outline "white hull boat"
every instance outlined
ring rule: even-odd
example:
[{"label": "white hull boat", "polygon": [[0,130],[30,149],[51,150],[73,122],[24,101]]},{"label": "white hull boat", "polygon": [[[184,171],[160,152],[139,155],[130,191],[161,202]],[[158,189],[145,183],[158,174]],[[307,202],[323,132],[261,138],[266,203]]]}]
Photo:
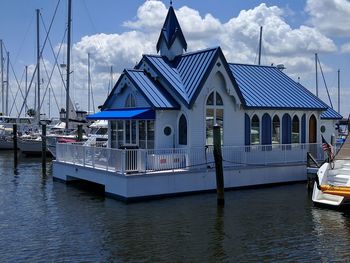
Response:
[{"label": "white hull boat", "polygon": [[350,138],[348,137],[345,142],[340,149],[337,154],[333,161],[325,163],[319,168],[313,190],[312,199],[315,204],[321,204],[338,207],[350,204]]}]

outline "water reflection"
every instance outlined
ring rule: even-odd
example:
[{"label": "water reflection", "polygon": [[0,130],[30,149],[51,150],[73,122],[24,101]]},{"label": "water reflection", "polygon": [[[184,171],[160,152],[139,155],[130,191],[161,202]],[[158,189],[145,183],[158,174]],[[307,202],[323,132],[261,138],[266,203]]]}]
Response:
[{"label": "water reflection", "polygon": [[92,192],[83,185],[74,186],[52,181],[50,165],[46,178],[41,175],[41,158],[20,160],[17,175],[13,175],[12,156],[0,152],[0,231],[2,235],[0,242],[0,262],[65,262],[209,262],[284,261],[347,261],[349,256],[350,234],[350,213],[314,208],[304,184],[299,184],[252,190],[232,191],[225,193],[225,206],[222,210],[216,206],[216,194],[205,194],[146,202],[127,205],[121,202],[104,197],[99,191]]}]

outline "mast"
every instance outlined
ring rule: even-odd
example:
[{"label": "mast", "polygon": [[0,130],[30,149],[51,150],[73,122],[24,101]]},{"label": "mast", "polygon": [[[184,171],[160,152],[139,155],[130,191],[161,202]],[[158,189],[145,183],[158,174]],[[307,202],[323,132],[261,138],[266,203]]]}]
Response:
[{"label": "mast", "polygon": [[37,114],[38,122],[40,125],[40,37],[39,24],[40,10],[38,9],[36,9],[37,27],[37,106]]},{"label": "mast", "polygon": [[71,4],[72,4],[71,0],[68,0],[68,21],[67,40],[67,58],[66,77],[66,130],[68,129],[69,123],[69,111],[70,111],[69,107],[69,103],[70,97],[69,99],[70,72],[70,57],[71,33]]},{"label": "mast", "polygon": [[316,95],[318,98],[318,64],[317,60],[318,62],[318,56],[316,52],[315,55],[315,67],[316,73],[315,71],[316,75],[316,81],[315,79],[316,83]]},{"label": "mast", "polygon": [[340,69],[338,69],[338,113],[340,113]]},{"label": "mast", "polygon": [[261,57],[262,41],[262,31],[263,27],[261,25],[260,27],[260,33],[259,44],[259,48],[258,61],[258,65],[261,65]]},{"label": "mast", "polygon": [[[26,64],[25,69],[25,98],[27,98],[28,94],[27,96],[28,90],[28,67]],[[27,103],[25,103],[25,116],[27,116],[27,114],[28,108]]]},{"label": "mast", "polygon": [[1,110],[2,114],[5,114],[4,111],[5,110],[4,105],[5,107],[4,102],[5,98],[4,97],[4,72],[3,74],[4,69],[3,52],[3,41],[1,38],[0,43],[0,57],[1,63],[0,61],[1,67],[1,98],[2,106]]},{"label": "mast", "polygon": [[10,56],[8,51],[7,53],[7,63],[6,70],[7,68],[6,75],[6,105],[5,103],[6,111],[6,115],[9,115],[9,100],[8,102],[9,98],[9,58]]},{"label": "mast", "polygon": [[91,83],[90,68],[90,53],[88,53],[88,114],[90,114],[90,105],[91,97],[90,99],[91,93]]},{"label": "mast", "polygon": [[110,90],[112,90],[113,84],[113,66],[111,66],[110,69],[110,86],[108,88],[108,92],[107,96],[109,96]]}]

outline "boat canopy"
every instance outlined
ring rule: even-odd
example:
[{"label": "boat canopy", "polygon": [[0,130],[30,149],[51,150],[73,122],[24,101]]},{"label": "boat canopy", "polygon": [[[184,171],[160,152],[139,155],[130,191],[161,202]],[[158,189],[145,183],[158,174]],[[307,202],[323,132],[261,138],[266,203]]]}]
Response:
[{"label": "boat canopy", "polygon": [[128,119],[151,120],[155,119],[155,111],[149,108],[126,108],[128,109],[123,108],[125,109],[108,110],[102,111],[92,115],[88,115],[86,119],[95,120],[115,120],[119,119],[123,120]]}]

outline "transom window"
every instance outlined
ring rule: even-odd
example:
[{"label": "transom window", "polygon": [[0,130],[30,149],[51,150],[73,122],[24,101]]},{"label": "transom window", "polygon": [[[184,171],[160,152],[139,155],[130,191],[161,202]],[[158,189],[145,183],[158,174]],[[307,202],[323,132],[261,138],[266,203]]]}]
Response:
[{"label": "transom window", "polygon": [[216,124],[220,126],[221,128],[221,144],[223,144],[223,115],[224,113],[223,102],[222,98],[218,92],[214,91],[208,97],[206,103],[206,144],[209,145],[213,145],[213,126]]}]

